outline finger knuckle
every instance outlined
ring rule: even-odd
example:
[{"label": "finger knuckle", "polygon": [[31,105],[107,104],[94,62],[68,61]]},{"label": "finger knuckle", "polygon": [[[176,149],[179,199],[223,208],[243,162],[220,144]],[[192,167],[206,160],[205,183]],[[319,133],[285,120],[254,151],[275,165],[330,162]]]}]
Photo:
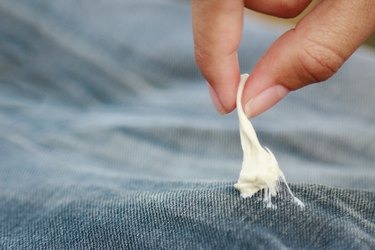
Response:
[{"label": "finger knuckle", "polygon": [[338,51],[322,44],[314,42],[310,42],[309,46],[305,46],[300,54],[299,61],[302,68],[301,80],[307,83],[320,82],[326,80],[336,73],[345,60]]}]

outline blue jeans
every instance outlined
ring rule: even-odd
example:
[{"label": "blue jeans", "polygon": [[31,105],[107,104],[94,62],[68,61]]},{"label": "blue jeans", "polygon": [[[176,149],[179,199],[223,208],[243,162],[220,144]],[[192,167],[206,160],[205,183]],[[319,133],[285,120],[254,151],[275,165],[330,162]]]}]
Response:
[{"label": "blue jeans", "polygon": [[[361,49],[345,64],[337,75],[323,84],[311,86],[290,95],[276,107],[253,121],[261,142],[273,151],[293,191],[307,205],[304,211],[293,204],[284,187],[274,202],[278,209],[266,209],[258,196],[243,200],[233,186],[240,170],[242,158],[236,114],[223,117],[216,114],[202,79],[194,63],[189,1],[143,0],[74,1],[70,0],[59,1],[37,0],[33,1],[3,0],[0,4],[0,249],[145,249],[162,248],[185,249],[322,249],[375,249],[375,89],[375,53],[367,49]],[[243,72],[248,72],[265,50],[283,31],[248,17],[245,23],[244,39],[239,54]]]}]

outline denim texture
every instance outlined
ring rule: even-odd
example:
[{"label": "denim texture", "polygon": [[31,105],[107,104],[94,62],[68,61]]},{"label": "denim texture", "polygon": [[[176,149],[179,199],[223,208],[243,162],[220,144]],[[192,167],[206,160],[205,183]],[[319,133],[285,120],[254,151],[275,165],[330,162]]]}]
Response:
[{"label": "denim texture", "polygon": [[[375,249],[375,53],[364,47],[357,51],[332,79],[291,94],[276,107],[252,121],[261,142],[274,153],[293,191],[307,206],[303,211],[293,204],[283,188],[276,200],[277,210],[266,209],[258,197],[243,200],[233,186],[241,168],[242,156],[236,113],[220,117],[212,106],[205,84],[194,63],[189,1],[148,0],[64,1],[35,0],[31,1],[3,0],[0,4],[0,249],[331,249]],[[248,72],[271,43],[284,31],[248,17],[239,54],[242,72]]]}]

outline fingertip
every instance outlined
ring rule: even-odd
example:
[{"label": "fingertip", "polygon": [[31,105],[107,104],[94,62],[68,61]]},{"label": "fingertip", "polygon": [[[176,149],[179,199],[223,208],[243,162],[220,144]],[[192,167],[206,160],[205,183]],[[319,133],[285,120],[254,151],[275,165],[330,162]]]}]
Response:
[{"label": "fingertip", "polygon": [[264,112],[272,107],[285,97],[289,92],[289,90],[283,86],[281,85],[277,85],[270,87],[260,93],[251,99],[245,104],[244,109],[245,112],[248,117],[254,117]]},{"label": "fingertip", "polygon": [[207,83],[209,87],[208,87],[211,98],[218,112],[223,115],[232,112],[235,108],[236,104],[235,103],[236,93],[238,82],[237,84],[235,83],[239,81],[235,80],[234,81],[226,82],[222,81],[218,82],[216,82],[213,84]]},{"label": "fingertip", "polygon": [[212,64],[210,68],[208,68],[204,71],[209,87],[210,94],[213,102],[219,113],[224,114],[232,112],[235,108],[236,104],[236,97],[238,85],[240,78],[240,71],[237,56],[236,54],[223,60],[221,65],[219,66]]},{"label": "fingertip", "polygon": [[238,75],[231,78],[234,80],[227,80],[225,81],[221,80],[215,85],[216,89],[215,89],[217,96],[221,103],[224,111],[224,114],[232,112],[235,109],[236,105],[236,97],[239,80],[240,78],[238,73]]},{"label": "fingertip", "polygon": [[208,82],[207,82],[209,93],[212,101],[217,111],[222,115],[228,114],[227,113],[227,112],[224,108],[222,102],[221,104],[221,100],[218,97],[215,91]]}]

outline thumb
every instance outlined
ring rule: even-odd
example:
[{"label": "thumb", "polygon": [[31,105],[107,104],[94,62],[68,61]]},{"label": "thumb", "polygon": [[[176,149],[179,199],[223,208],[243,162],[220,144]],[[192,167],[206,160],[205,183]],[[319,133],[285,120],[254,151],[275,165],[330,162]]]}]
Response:
[{"label": "thumb", "polygon": [[263,112],[273,106],[290,92],[312,83],[323,81],[331,77],[360,45],[375,29],[375,1],[371,0],[343,1],[323,0],[306,16],[299,22],[295,28],[282,35],[269,49],[255,67],[246,84],[242,101],[247,115],[253,117]]}]

